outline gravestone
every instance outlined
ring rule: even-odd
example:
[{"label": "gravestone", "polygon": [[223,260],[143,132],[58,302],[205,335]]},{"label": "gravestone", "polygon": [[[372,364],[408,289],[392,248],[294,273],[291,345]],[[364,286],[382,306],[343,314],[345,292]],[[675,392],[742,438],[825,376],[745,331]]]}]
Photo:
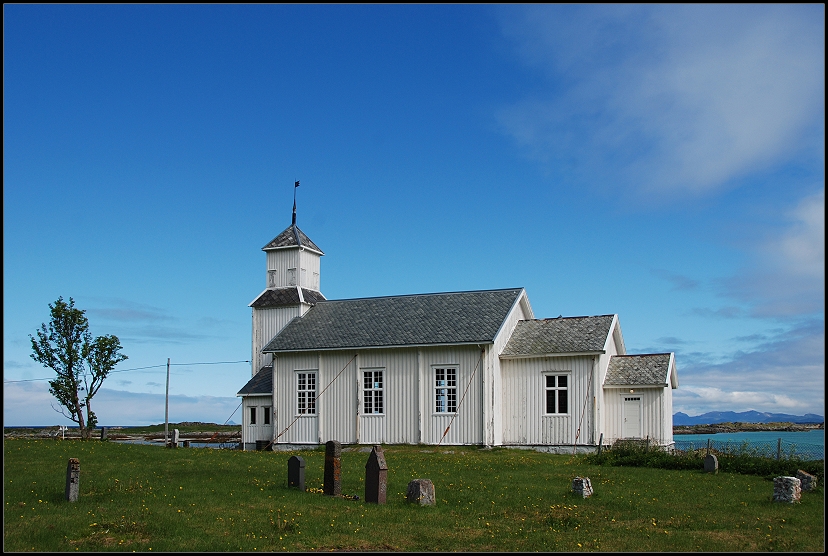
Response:
[{"label": "gravestone", "polygon": [[799,502],[801,497],[801,487],[800,480],[795,477],[782,476],[774,478],[773,495],[773,501],[778,502],[785,502],[790,503]]},{"label": "gravestone", "polygon": [[107,427],[101,427],[100,440],[104,441],[107,440]]},{"label": "gravestone", "polygon": [[179,433],[179,429],[174,429],[173,434],[172,447],[175,448],[179,447],[179,439],[180,435]]},{"label": "gravestone", "polygon": [[718,461],[716,456],[712,454],[707,454],[704,459],[704,472],[709,473],[718,474]]},{"label": "gravestone", "polygon": [[586,477],[575,477],[572,482],[572,491],[578,496],[585,498],[589,497],[593,494],[593,490],[590,479]]},{"label": "gravestone", "polygon": [[421,505],[436,505],[436,499],[434,486],[431,480],[427,479],[416,479],[409,482],[407,489],[406,499],[410,503],[415,503]]},{"label": "gravestone", "polygon": [[341,464],[340,460],[342,451],[341,444],[337,441],[327,441],[326,446],[323,491],[325,495],[333,496],[337,496],[341,495]]},{"label": "gravestone", "polygon": [[375,445],[370,454],[366,464],[365,497],[366,502],[381,504],[386,504],[387,488],[387,466],[381,445]]},{"label": "gravestone", "polygon": [[808,473],[803,470],[797,470],[797,477],[800,481],[801,491],[809,491],[815,489],[817,485],[817,477],[814,476]]},{"label": "gravestone", "polygon": [[80,467],[78,458],[69,458],[67,468],[66,477],[65,498],[67,501],[74,502],[78,501],[79,491],[79,475]]},{"label": "gravestone", "polygon": [[299,456],[292,456],[288,461],[288,487],[296,487],[301,491],[305,491],[305,462],[303,458]]}]

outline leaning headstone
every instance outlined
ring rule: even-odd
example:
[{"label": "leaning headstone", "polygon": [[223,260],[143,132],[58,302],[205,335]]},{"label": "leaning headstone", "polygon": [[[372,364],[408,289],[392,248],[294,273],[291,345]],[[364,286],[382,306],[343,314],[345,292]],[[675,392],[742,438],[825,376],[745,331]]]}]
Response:
[{"label": "leaning headstone", "polygon": [[718,461],[716,456],[712,454],[707,454],[704,459],[704,472],[709,473],[718,474]]},{"label": "leaning headstone", "polygon": [[589,497],[593,494],[593,490],[590,479],[586,477],[575,477],[572,482],[572,491],[578,496],[585,498]]},{"label": "leaning headstone", "polygon": [[815,489],[817,485],[817,477],[814,476],[808,473],[803,470],[798,470],[796,476],[800,481],[801,491],[809,491]]},{"label": "leaning headstone", "polygon": [[435,505],[436,503],[435,490],[432,481],[428,479],[416,479],[409,482],[407,489],[406,499],[410,503],[415,503],[422,506],[427,505]]},{"label": "leaning headstone", "polygon": [[341,444],[337,441],[327,441],[326,446],[323,491],[325,495],[333,496],[337,496],[341,495]]},{"label": "leaning headstone", "polygon": [[375,445],[370,454],[366,464],[365,497],[366,502],[381,504],[386,504],[387,488],[387,466],[381,445]]},{"label": "leaning headstone", "polygon": [[78,501],[79,491],[79,475],[80,467],[78,458],[69,458],[67,468],[66,477],[65,498],[67,501],[74,502]]},{"label": "leaning headstone", "polygon": [[296,487],[301,491],[305,491],[305,462],[303,458],[299,456],[292,456],[288,461],[288,487]]},{"label": "leaning headstone", "polygon": [[101,427],[100,440],[104,441],[107,440],[107,427]]},{"label": "leaning headstone", "polygon": [[773,497],[773,501],[778,502],[785,502],[790,503],[799,502],[801,497],[801,487],[800,480],[795,477],[782,476],[774,478]]}]

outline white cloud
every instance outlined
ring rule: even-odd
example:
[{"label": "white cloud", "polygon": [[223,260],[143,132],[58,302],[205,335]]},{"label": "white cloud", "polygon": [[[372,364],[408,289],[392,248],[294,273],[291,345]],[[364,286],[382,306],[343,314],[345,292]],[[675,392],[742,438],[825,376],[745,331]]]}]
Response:
[{"label": "white cloud", "polygon": [[503,29],[528,64],[541,69],[550,78],[546,89],[531,93],[501,112],[500,120],[506,131],[538,158],[556,162],[596,178],[608,179],[613,185],[626,184],[645,194],[703,193],[731,186],[735,180],[788,161],[795,153],[821,161],[824,111],[824,9],[820,6],[722,6],[718,5],[602,6],[530,6],[504,17]]},{"label": "white cloud", "polygon": [[727,296],[751,303],[753,316],[766,317],[785,317],[799,315],[824,314],[825,228],[824,224],[825,208],[824,189],[820,192],[805,198],[789,214],[789,226],[776,237],[765,240],[755,248],[751,264],[723,282],[723,293]]},{"label": "white cloud", "polygon": [[[736,353],[727,362],[708,364],[700,362],[679,368],[680,386],[674,393],[674,410],[693,415],[713,411],[756,411],[824,414],[824,320],[813,320],[788,331],[776,335],[753,351]],[[682,361],[682,354],[677,353],[677,360]]]}]

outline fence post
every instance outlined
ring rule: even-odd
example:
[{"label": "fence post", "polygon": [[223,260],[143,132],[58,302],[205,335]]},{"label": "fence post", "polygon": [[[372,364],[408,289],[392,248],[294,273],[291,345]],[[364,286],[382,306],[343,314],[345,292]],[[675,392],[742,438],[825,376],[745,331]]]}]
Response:
[{"label": "fence post", "polygon": [[599,437],[598,451],[598,455],[600,455],[602,451],[602,447],[603,433],[601,433]]},{"label": "fence post", "polygon": [[707,451],[706,455],[709,455],[710,453],[710,442],[711,442],[709,438],[707,440]]},{"label": "fence post", "polygon": [[778,438],[777,447],[777,455],[776,459],[779,460],[781,459],[781,438],[782,437]]}]

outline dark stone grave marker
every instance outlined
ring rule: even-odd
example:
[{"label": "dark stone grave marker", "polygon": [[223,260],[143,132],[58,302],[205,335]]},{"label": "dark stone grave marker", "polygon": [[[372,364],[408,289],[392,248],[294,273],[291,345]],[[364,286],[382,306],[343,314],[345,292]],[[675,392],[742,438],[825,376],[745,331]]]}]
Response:
[{"label": "dark stone grave marker", "polygon": [[716,456],[712,454],[707,454],[704,459],[704,472],[716,474],[718,473],[718,461]]},{"label": "dark stone grave marker", "polygon": [[78,500],[79,492],[79,473],[80,469],[79,460],[76,458],[69,458],[67,468],[66,476],[65,499],[71,502],[75,502]]},{"label": "dark stone grave marker", "polygon": [[341,495],[341,444],[337,441],[327,441],[326,446],[323,491],[325,495],[333,496],[337,496]]},{"label": "dark stone grave marker", "polygon": [[301,491],[305,491],[305,462],[303,458],[299,456],[291,456],[288,461],[288,487],[297,487]]},{"label": "dark stone grave marker", "polygon": [[387,465],[381,445],[375,445],[370,454],[366,464],[365,497],[366,502],[381,504],[386,504],[387,486]]}]

